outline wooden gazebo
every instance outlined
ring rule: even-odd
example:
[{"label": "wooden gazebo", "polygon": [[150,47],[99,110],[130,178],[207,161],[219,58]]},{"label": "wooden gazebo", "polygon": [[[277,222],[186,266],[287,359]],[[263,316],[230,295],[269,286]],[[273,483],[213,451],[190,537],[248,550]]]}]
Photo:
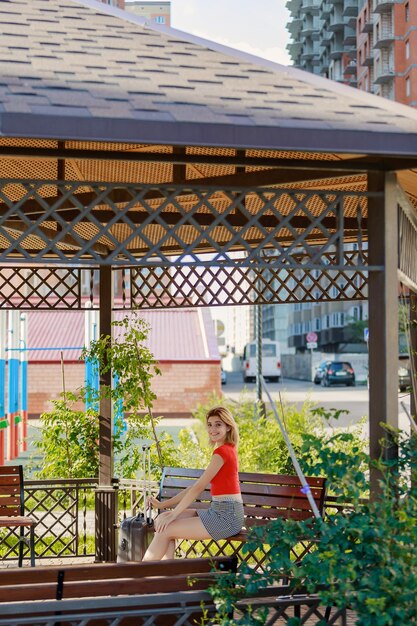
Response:
[{"label": "wooden gazebo", "polygon": [[[417,111],[294,69],[268,62],[171,29],[147,24],[139,18],[90,0],[11,0],[0,7],[1,84],[0,89],[0,303],[4,309],[81,308],[81,286],[91,276],[91,305],[100,308],[100,332],[109,333],[114,304],[111,285],[118,273],[130,287],[120,306],[126,308],[331,301],[369,298],[370,420],[371,455],[380,455],[381,423],[397,426],[398,281],[417,293]],[[101,404],[100,485],[97,495],[97,559],[108,560],[114,557],[111,416],[110,403]],[[99,272],[100,298],[93,296],[93,272]]]}]

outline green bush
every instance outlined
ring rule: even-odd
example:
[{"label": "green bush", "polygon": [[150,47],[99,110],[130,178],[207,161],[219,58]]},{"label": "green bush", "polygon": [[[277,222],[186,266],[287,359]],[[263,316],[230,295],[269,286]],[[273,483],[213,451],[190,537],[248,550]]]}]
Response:
[{"label": "green bush", "polygon": [[81,478],[96,477],[98,473],[98,446],[99,426],[98,413],[92,409],[82,410],[76,410],[72,407],[80,400],[80,395],[68,392],[52,402],[53,406],[53,411],[45,412],[40,416],[41,426],[41,438],[34,441],[34,445],[42,454],[42,467],[36,472],[37,478]]},{"label": "green bush", "polygon": [[[258,406],[244,393],[238,401],[212,396],[208,403],[198,406],[192,415],[200,421],[194,429],[204,453],[204,462],[198,467],[204,467],[213,451],[209,446],[205,423],[205,415],[212,406],[224,405],[232,412],[238,425],[240,434],[239,453],[240,471],[263,472],[290,474],[295,473],[282,433],[271,409],[267,409],[264,417],[261,413]],[[328,411],[316,407],[307,399],[299,410],[295,404],[287,404],[284,399],[283,404],[279,403],[276,407],[294,448],[297,457],[308,475],[323,475],[323,470],[314,452],[314,448],[310,450],[306,435],[310,436],[312,443],[326,438],[326,422],[336,419],[345,411],[332,410]],[[337,451],[344,451],[346,455],[356,454],[356,450],[363,450],[366,445],[361,424],[352,430],[349,441],[344,441],[341,436],[333,441],[333,448]],[[182,466],[189,466],[186,453],[180,460]]]},{"label": "green bush", "polygon": [[[357,614],[356,626],[388,626],[417,624],[417,597],[415,590],[417,583],[417,487],[411,479],[417,468],[416,441],[395,433],[399,452],[398,460],[380,461],[375,464],[380,473],[380,494],[370,501],[361,499],[368,487],[368,473],[363,471],[364,459],[370,464],[370,459],[359,450],[356,459],[351,455],[347,457],[345,451],[336,452],[337,444],[354,446],[354,435],[339,432],[322,439],[304,438],[303,448],[309,448],[316,460],[316,466],[327,475],[333,492],[354,503],[354,507],[324,519],[304,522],[277,520],[267,526],[253,529],[246,550],[252,551],[265,542],[271,546],[265,573],[256,573],[243,566],[235,581],[235,588],[226,582],[212,591],[219,608],[219,624],[240,624],[239,620],[229,621],[226,612],[237,597],[249,596],[259,588],[279,582],[288,575],[292,591],[305,586],[310,593],[318,593],[324,605],[331,605],[350,608]],[[302,558],[301,563],[295,563],[290,556],[290,550],[302,537],[313,540],[315,549]],[[294,626],[300,622],[294,619]]]}]

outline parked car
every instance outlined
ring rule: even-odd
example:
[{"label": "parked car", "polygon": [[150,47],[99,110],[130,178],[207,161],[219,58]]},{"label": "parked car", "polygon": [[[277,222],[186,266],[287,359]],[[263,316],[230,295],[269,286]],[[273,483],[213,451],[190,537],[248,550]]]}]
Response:
[{"label": "parked car", "polygon": [[343,384],[347,386],[355,386],[355,375],[354,370],[350,362],[344,361],[323,361],[316,369],[315,374],[313,379],[315,384],[320,384],[323,386],[329,386],[333,384]]},{"label": "parked car", "polygon": [[221,372],[221,384],[224,385],[227,383],[227,376],[226,372],[225,372],[222,367]]}]

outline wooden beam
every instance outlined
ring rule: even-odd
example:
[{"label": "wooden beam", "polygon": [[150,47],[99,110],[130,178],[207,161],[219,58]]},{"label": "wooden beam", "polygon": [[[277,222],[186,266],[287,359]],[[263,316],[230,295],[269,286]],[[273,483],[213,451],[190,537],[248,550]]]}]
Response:
[{"label": "wooden beam", "polygon": [[[371,196],[368,203],[368,264],[384,266],[382,271],[370,272],[368,277],[369,309],[369,413],[370,455],[373,461],[382,457],[389,458],[396,453],[395,446],[391,445],[389,434],[382,425],[398,428],[398,280],[397,276],[398,260],[398,219],[396,178],[394,174],[374,174],[369,176],[369,192],[384,192],[384,201]],[[371,490],[373,497],[380,492],[379,480],[380,476],[376,468],[371,468]],[[381,447],[381,441],[386,442]]]},{"label": "wooden beam", "polygon": [[[175,226],[183,218],[183,214],[175,211],[163,211],[149,221],[149,213],[145,211],[128,211],[127,218],[134,226],[139,226],[147,219],[147,224],[159,225],[164,222],[167,226]],[[280,228],[282,221],[286,219],[285,215],[280,218],[274,215],[261,215],[257,220],[260,225],[266,228]],[[249,220],[242,213],[225,215],[224,223],[236,228],[244,228]],[[216,217],[209,213],[194,213],[189,216],[200,226],[208,227],[213,223]],[[311,221],[307,216],[295,215],[287,222],[292,228],[304,229],[310,226]],[[108,210],[94,210],[89,213],[102,224],[104,225],[114,218],[115,212]],[[23,221],[15,220],[7,220],[0,226],[21,233],[28,228]],[[332,216],[325,216],[319,223],[328,230],[337,229],[337,218]],[[345,217],[344,222],[345,230],[358,230],[358,220],[353,217]],[[65,212],[63,217],[69,222],[77,219],[78,210]],[[66,235],[62,241],[79,249],[80,245],[72,236]],[[46,237],[55,237],[58,232],[52,229],[38,227],[39,230],[43,229]],[[109,251],[105,246],[101,245],[96,248],[100,253],[104,254]],[[367,218],[362,218],[361,223],[361,230],[367,230]],[[78,223],[86,223],[90,221],[87,217],[83,217]],[[40,215],[32,215],[33,220],[39,219]],[[47,222],[53,222],[49,218]],[[193,228],[189,223],[187,226]]]},{"label": "wooden beam", "polygon": [[[79,250],[88,244],[90,249],[102,255],[106,256],[110,253],[108,247],[98,242],[91,245],[90,243],[78,234],[79,240],[70,234],[65,235],[60,237],[58,244],[64,244],[70,246],[76,250]],[[29,226],[25,222],[16,220],[6,220],[1,226],[8,231],[15,232],[20,236],[29,230]],[[42,226],[38,226],[36,230],[43,234],[43,239],[38,232],[31,232],[30,236],[39,238],[43,241],[55,239],[59,233],[59,230]],[[62,229],[62,224],[57,224],[58,228]]]},{"label": "wooden beam", "polygon": [[311,169],[365,171],[397,171],[403,169],[412,169],[417,167],[417,159],[410,157],[395,157],[383,155],[376,157],[363,156],[350,158],[322,159],[309,159],[303,158],[285,159],[269,157],[244,157],[207,154],[192,154],[186,153],[182,155],[171,152],[167,152],[108,150],[40,148],[0,146],[0,157],[7,158],[58,159],[124,161],[135,162],[207,164],[229,166],[252,166],[275,167],[280,166],[295,169]]}]

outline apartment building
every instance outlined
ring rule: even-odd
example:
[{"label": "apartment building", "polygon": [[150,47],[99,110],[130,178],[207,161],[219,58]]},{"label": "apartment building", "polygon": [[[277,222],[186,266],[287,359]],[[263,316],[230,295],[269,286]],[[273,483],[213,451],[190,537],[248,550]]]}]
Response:
[{"label": "apartment building", "polygon": [[288,0],[286,5],[290,13],[291,19],[287,25],[291,38],[287,48],[295,66],[307,71],[327,77],[331,79],[356,86],[356,21],[361,0]]},{"label": "apartment building", "polygon": [[358,88],[369,91],[381,96],[412,106],[417,106],[417,3],[412,0],[365,0],[358,16],[357,28],[358,38]]},{"label": "apartment building", "polygon": [[[417,0],[288,0],[286,5],[290,12],[291,20],[287,25],[292,41],[287,47],[295,65],[303,69],[384,97],[417,107]],[[344,352],[354,348],[356,352],[363,349],[363,345],[351,346],[359,340],[358,332],[366,323],[368,313],[367,302],[343,303],[335,301],[329,303],[292,305],[288,321],[289,331],[288,345],[298,351],[303,351],[306,346],[306,334],[311,331],[317,333],[319,348],[324,352]]]},{"label": "apartment building", "polygon": [[387,98],[412,106],[417,106],[417,2],[413,0],[288,0],[286,5],[292,17],[287,25],[292,40],[287,47],[295,66],[300,68]]}]

